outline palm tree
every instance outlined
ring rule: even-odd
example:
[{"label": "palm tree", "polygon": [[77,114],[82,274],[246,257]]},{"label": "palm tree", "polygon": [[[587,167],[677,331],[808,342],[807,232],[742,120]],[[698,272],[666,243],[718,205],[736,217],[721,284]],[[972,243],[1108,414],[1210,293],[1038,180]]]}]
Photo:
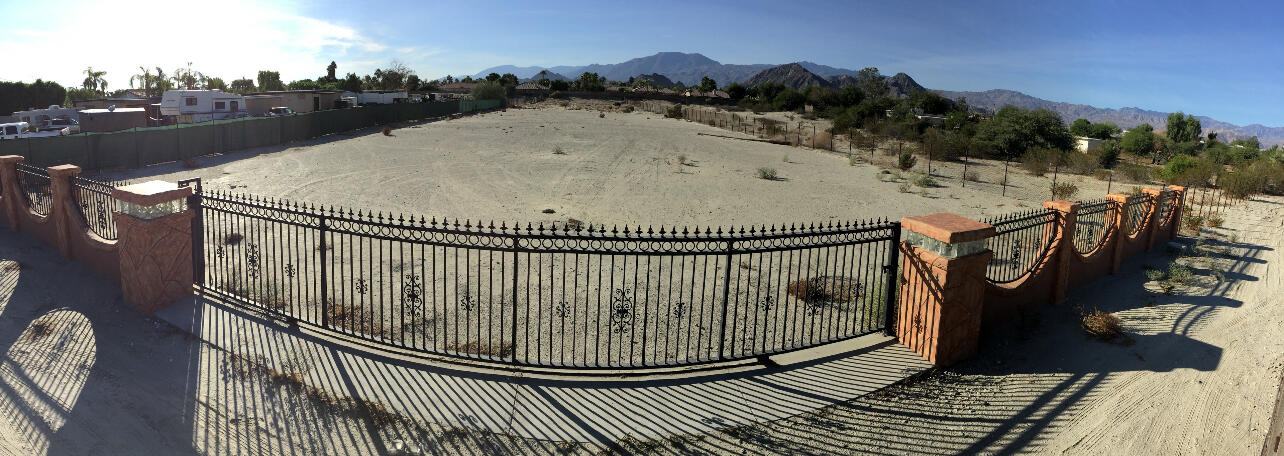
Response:
[{"label": "palm tree", "polygon": [[105,94],[107,87],[107,83],[103,77],[107,73],[104,71],[94,71],[92,67],[87,67],[84,74],[88,75],[82,83],[83,88],[100,92],[101,94]]},{"label": "palm tree", "polygon": [[151,96],[153,77],[147,69],[140,65],[138,68],[141,73],[131,76],[130,81],[130,87],[134,89],[134,84],[136,80],[140,83],[145,95]]},{"label": "palm tree", "polygon": [[157,94],[160,95],[165,91],[172,87],[165,73],[160,66],[155,67],[156,73],[154,78]]}]

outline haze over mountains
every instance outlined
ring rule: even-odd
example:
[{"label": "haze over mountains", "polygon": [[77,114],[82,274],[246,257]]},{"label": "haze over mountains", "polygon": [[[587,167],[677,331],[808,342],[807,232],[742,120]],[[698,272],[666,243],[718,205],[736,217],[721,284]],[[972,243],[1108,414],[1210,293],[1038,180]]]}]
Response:
[{"label": "haze over mountains", "polygon": [[[521,67],[506,65],[489,68],[473,76],[482,77],[490,73],[512,73],[520,78],[528,79],[545,70],[567,79],[574,79],[584,72],[594,72],[609,80],[624,81],[640,75],[659,74],[688,86],[699,84],[702,77],[711,77],[722,87],[734,81],[751,86],[770,81],[797,88],[809,85],[836,87],[855,83],[858,70],[839,68],[808,62],[798,62],[781,65],[765,64],[724,64],[697,53],[663,52],[651,56],[636,58],[616,64],[595,64],[583,66]],[[1081,117],[1094,122],[1111,121],[1126,129],[1147,122],[1159,129],[1164,128],[1168,113],[1132,107],[1113,109],[1045,100],[1012,90],[998,89],[976,92],[929,89],[954,100],[964,96],[971,107],[988,112],[994,112],[1007,105],[1029,108],[1047,108],[1058,112],[1067,123]],[[1205,132],[1217,132],[1221,138],[1231,139],[1257,136],[1262,144],[1284,144],[1284,127],[1269,127],[1258,124],[1239,126],[1198,115]],[[885,80],[892,95],[904,95],[917,88],[923,88],[908,75],[899,72]]]}]

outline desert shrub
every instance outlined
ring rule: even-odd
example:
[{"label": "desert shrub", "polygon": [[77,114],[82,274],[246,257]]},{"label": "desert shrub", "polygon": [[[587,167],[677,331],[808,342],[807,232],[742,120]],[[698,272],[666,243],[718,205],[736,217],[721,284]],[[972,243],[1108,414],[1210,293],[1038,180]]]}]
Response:
[{"label": "desert shrub", "polygon": [[854,155],[852,155],[848,157],[849,166],[854,166],[860,163],[860,161],[858,157]]},{"label": "desert shrub", "polygon": [[565,155],[566,153],[562,147],[560,146],[555,146],[553,149],[552,153],[555,155]]},{"label": "desert shrub", "polygon": [[1114,169],[1118,171],[1125,182],[1134,183],[1146,183],[1149,181],[1150,173],[1149,169],[1145,166],[1132,163],[1119,163]]},{"label": "desert shrub", "polygon": [[243,234],[233,232],[228,234],[224,236],[224,244],[229,245],[235,245],[240,243],[244,238]]},{"label": "desert shrub", "polygon": [[1055,200],[1070,200],[1077,194],[1078,188],[1075,184],[1067,182],[1052,183],[1051,190],[1052,198]]},{"label": "desert shrub", "polygon": [[1208,227],[1217,228],[1221,227],[1224,223],[1224,219],[1220,215],[1216,214],[1211,214],[1213,215],[1209,215],[1205,221]]},{"label": "desert shrub", "polygon": [[599,118],[605,118],[605,113],[603,111],[599,111]]},{"label": "desert shrub", "polygon": [[391,128],[386,126],[384,127],[383,127],[381,131],[384,136],[391,136]]},{"label": "desert shrub", "polygon": [[1145,274],[1148,280],[1152,282],[1157,281],[1163,280],[1165,276],[1165,272],[1163,270],[1155,269],[1146,269]]},{"label": "desert shrub", "polygon": [[966,171],[963,176],[966,181],[977,182],[983,182],[980,177],[979,173],[975,171]]},{"label": "desert shrub", "polygon": [[824,292],[821,286],[810,279],[801,279],[790,283],[787,287],[787,292],[796,298],[805,302],[821,301],[824,297]]},{"label": "desert shrub", "polygon": [[1170,265],[1168,273],[1169,281],[1178,284],[1185,284],[1190,282],[1193,277],[1193,271],[1188,267],[1175,262]]},{"label": "desert shrub", "polygon": [[494,81],[484,81],[478,83],[472,88],[470,93],[475,100],[502,100],[506,98],[506,91],[503,85]]},{"label": "desert shrub", "polygon": [[1205,222],[1204,217],[1192,214],[1185,214],[1183,218],[1183,225],[1186,230],[1190,232],[1198,232]]},{"label": "desert shrub", "polygon": [[898,185],[898,189],[900,193],[908,193],[911,191],[911,187],[909,183],[907,182],[903,182]]},{"label": "desert shrub", "polygon": [[778,177],[777,170],[773,168],[765,167],[759,167],[756,171],[756,176],[761,179],[770,180],[776,180]]},{"label": "desert shrub", "polygon": [[665,118],[683,118],[683,108],[681,104],[675,104],[667,109],[665,113]]},{"label": "desert shrub", "polygon": [[1106,181],[1111,179],[1113,171],[1108,169],[1100,168],[1094,171],[1093,175],[1097,180]]},{"label": "desert shrub", "polygon": [[815,148],[832,149],[834,145],[832,144],[833,138],[832,134],[826,131],[818,131],[812,140]]},{"label": "desert shrub", "polygon": [[1099,160],[1093,152],[1087,153],[1070,152],[1065,155],[1064,162],[1062,170],[1072,173],[1082,175],[1086,175],[1094,173],[1098,168],[1099,164]]},{"label": "desert shrub", "polygon": [[790,161],[789,157],[788,155],[784,155],[782,158],[782,162],[785,163],[789,163]]},{"label": "desert shrub", "polygon": [[929,175],[925,174],[915,174],[911,181],[914,186],[925,188],[930,187],[936,187],[938,184],[936,180]]},{"label": "desert shrub", "polygon": [[1112,340],[1123,335],[1120,319],[1115,315],[1097,310],[1083,316],[1081,322],[1082,329],[1089,334],[1101,340],[1107,341]]},{"label": "desert shrub", "polygon": [[1050,158],[1047,150],[1037,149],[1028,152],[1021,157],[1021,167],[1033,176],[1043,176],[1050,170]]},{"label": "desert shrub", "polygon": [[562,100],[564,101],[561,101],[557,104],[561,107],[569,107],[569,101]]},{"label": "desert shrub", "polygon": [[898,161],[897,166],[901,171],[907,171],[914,167],[917,162],[917,158],[913,154],[909,152],[904,152],[898,157]]},{"label": "desert shrub", "polygon": [[625,106],[622,110],[622,112],[627,113],[631,113],[635,111],[635,107],[631,105],[627,106]]},{"label": "desert shrub", "polygon": [[684,165],[687,163],[687,157],[683,154],[681,154],[677,156],[677,160],[679,164]]}]

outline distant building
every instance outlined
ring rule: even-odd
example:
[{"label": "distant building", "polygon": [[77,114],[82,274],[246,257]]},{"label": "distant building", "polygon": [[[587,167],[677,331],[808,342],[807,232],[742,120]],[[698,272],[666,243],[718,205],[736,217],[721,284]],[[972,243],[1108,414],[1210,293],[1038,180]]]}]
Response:
[{"label": "distant building", "polygon": [[283,91],[256,92],[245,95],[246,108],[249,116],[264,116],[269,109],[276,107],[286,107],[297,113],[304,113],[322,110],[334,109],[338,107],[343,92],[336,90],[289,90]]},{"label": "distant building", "polygon": [[455,93],[470,93],[477,84],[476,82],[455,82],[438,86],[438,90],[442,92]]},{"label": "distant building", "polygon": [[1075,136],[1076,145],[1076,149],[1081,152],[1088,152],[1097,149],[1105,140],[1100,139]]},{"label": "distant building", "polygon": [[74,100],[73,105],[77,108],[82,110],[87,109],[107,109],[112,107],[121,108],[145,108],[147,117],[157,119],[161,117],[159,110],[159,104],[162,98],[156,97],[145,98],[123,97],[106,98],[83,100]]},{"label": "distant building", "polygon": [[54,128],[56,123],[57,128],[61,128],[71,125],[78,124],[80,116],[80,108],[72,107],[63,107],[56,105],[52,105],[48,107],[40,109],[32,109],[24,111],[15,111],[12,115],[17,122],[26,122],[30,125],[42,129],[47,129]]},{"label": "distant building", "polygon": [[145,108],[87,109],[80,111],[80,126],[82,132],[107,132],[125,130],[138,127],[147,127],[149,118]]},{"label": "distant building", "polygon": [[163,95],[160,105],[160,115],[172,118],[174,122],[181,124],[205,122],[213,120],[233,119],[248,116],[245,106],[244,97],[238,94],[224,92],[216,90],[166,90]]}]

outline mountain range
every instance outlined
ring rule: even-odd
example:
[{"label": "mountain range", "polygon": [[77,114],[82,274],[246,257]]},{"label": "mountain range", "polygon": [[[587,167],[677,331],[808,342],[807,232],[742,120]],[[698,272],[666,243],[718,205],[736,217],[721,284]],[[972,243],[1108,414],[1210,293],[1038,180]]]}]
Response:
[{"label": "mountain range", "polygon": [[[484,69],[473,77],[483,77],[490,73],[512,73],[522,79],[534,78],[542,69],[554,74],[549,78],[562,77],[572,79],[585,72],[594,72],[608,80],[625,81],[632,77],[657,74],[688,86],[698,85],[702,77],[711,77],[721,86],[734,82],[750,85],[771,81],[798,88],[808,85],[838,87],[855,83],[858,71],[803,61],[781,65],[767,64],[724,64],[697,53],[661,52],[651,56],[636,58],[613,64],[594,64],[582,66],[524,67],[505,65]],[[1168,113],[1132,107],[1113,109],[1045,100],[1016,91],[999,89],[976,92],[929,89],[951,99],[965,98],[971,107],[984,112],[995,112],[1008,105],[1026,108],[1047,108],[1059,113],[1067,123],[1081,117],[1094,122],[1111,121],[1123,128],[1132,128],[1144,122],[1162,130]],[[1240,126],[1197,115],[1205,132],[1217,132],[1221,138],[1230,139],[1257,136],[1263,145],[1284,144],[1284,127],[1269,127],[1258,124]],[[885,79],[891,94],[902,96],[913,90],[924,89],[907,74],[899,73]]]}]

